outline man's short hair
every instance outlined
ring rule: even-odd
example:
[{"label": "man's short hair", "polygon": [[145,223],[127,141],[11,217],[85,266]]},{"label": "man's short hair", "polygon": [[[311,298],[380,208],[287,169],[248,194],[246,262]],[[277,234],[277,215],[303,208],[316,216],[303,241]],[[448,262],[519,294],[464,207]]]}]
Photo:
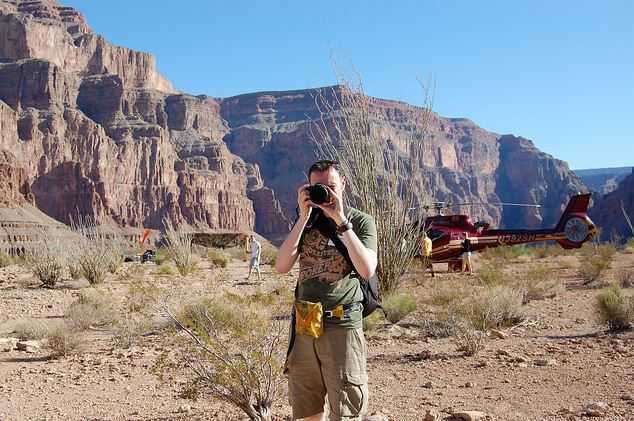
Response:
[{"label": "man's short hair", "polygon": [[333,168],[340,172],[339,163],[338,161],[324,159],[326,160],[319,160],[312,164],[308,171],[308,178],[310,181],[310,177],[313,172],[323,172]]}]

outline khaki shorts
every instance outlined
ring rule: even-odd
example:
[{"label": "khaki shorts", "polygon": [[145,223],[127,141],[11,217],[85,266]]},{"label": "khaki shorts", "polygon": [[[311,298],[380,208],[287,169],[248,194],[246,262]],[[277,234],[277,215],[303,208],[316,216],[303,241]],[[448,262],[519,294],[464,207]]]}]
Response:
[{"label": "khaki shorts", "polygon": [[331,421],[346,420],[360,420],[368,405],[368,392],[366,362],[367,351],[362,328],[350,329],[327,325],[322,336],[316,339],[306,335],[297,335],[288,361],[289,399],[293,412],[293,419],[305,418],[319,413],[324,412],[325,398],[328,397]]}]

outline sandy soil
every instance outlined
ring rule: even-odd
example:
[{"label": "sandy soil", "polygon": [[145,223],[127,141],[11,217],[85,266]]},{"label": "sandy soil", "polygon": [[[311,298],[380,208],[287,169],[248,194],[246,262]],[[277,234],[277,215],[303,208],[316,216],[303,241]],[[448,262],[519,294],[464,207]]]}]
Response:
[{"label": "sandy soil", "polygon": [[[378,412],[391,420],[423,420],[426,410],[437,410],[443,418],[455,411],[474,410],[485,412],[491,420],[514,421],[583,419],[575,414],[588,404],[601,401],[609,405],[603,420],[634,420],[634,332],[609,333],[596,321],[594,301],[599,290],[583,287],[575,274],[578,258],[572,255],[541,260],[553,268],[564,288],[555,298],[531,302],[526,307],[533,323],[505,330],[506,339],[488,338],[485,350],[473,357],[462,356],[450,338],[436,340],[425,336],[421,322],[434,311],[426,299],[435,287],[456,277],[442,272],[434,279],[413,272],[404,289],[419,300],[418,309],[396,325],[384,323],[367,333],[371,398],[370,412]],[[244,420],[242,414],[225,403],[209,399],[192,402],[178,397],[185,379],[172,377],[161,383],[151,368],[166,346],[161,331],[151,331],[137,339],[130,349],[115,345],[112,328],[94,328],[86,331],[86,345],[80,354],[60,359],[51,359],[46,348],[33,353],[18,351],[0,352],[0,420],[166,420],[187,419]],[[269,267],[263,267],[263,282],[245,282],[246,263],[234,259],[226,269],[219,270],[204,262],[198,272],[185,278],[157,275],[157,267],[152,265],[127,264],[103,286],[120,302],[130,294],[130,279],[141,279],[156,285],[180,300],[225,290],[248,294],[294,284],[294,274],[279,276]],[[52,290],[39,288],[26,268],[14,265],[0,269],[0,338],[10,336],[18,324],[30,317],[51,325],[62,322],[67,309],[87,283],[67,281]],[[618,253],[607,278],[612,280],[619,270],[634,268],[634,255]],[[289,419],[290,409],[284,400],[275,408],[280,419]],[[528,259],[520,259],[513,268],[534,264]]]}]

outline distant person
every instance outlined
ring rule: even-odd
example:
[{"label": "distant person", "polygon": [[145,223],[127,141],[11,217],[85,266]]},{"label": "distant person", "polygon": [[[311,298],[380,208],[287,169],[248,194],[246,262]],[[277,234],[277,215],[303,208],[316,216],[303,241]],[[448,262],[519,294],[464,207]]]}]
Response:
[{"label": "distant person", "polygon": [[428,236],[426,231],[423,231],[423,233],[420,244],[421,248],[421,254],[423,266],[423,274],[429,268],[431,272],[431,276],[435,277],[431,255],[432,255],[432,240]]},{"label": "distant person", "polygon": [[250,278],[251,274],[254,269],[257,271],[258,281],[261,280],[260,268],[259,267],[261,255],[261,243],[257,241],[254,235],[252,234],[249,246],[250,250],[249,272],[247,277],[247,281]]},{"label": "distant person", "polygon": [[467,232],[465,232],[465,238],[462,244],[462,273],[467,272],[470,276],[472,273],[471,250],[471,241],[469,237]]}]

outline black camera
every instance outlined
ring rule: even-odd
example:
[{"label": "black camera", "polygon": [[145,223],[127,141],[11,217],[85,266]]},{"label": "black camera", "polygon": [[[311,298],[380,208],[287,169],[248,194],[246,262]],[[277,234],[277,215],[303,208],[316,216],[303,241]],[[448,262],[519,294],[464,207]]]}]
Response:
[{"label": "black camera", "polygon": [[315,204],[319,204],[328,203],[330,200],[330,195],[328,190],[325,185],[320,183],[315,184],[310,186],[306,188],[308,192],[310,200]]}]

